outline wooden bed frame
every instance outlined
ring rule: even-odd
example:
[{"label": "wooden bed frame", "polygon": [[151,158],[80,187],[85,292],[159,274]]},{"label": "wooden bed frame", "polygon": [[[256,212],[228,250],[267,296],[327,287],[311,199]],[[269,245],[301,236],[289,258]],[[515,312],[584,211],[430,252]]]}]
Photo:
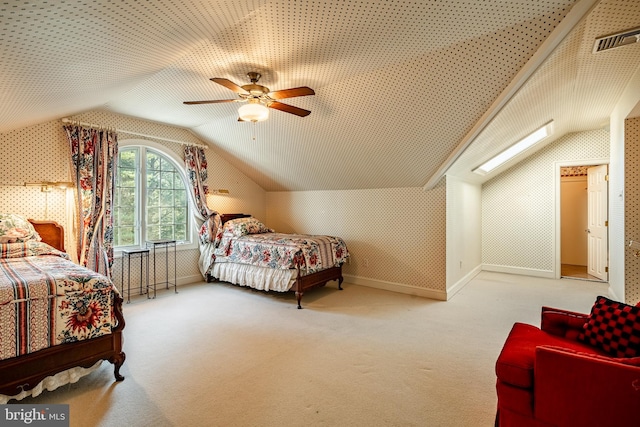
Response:
[{"label": "wooden bed frame", "polygon": [[[107,360],[114,365],[114,375],[116,381],[121,381],[125,378],[118,372],[125,360],[125,354],[122,350],[122,331],[125,325],[122,309],[123,300],[120,296],[116,295],[113,302],[113,309],[117,324],[110,334],[87,340],[57,345],[28,354],[0,361],[0,394],[12,396],[31,389],[40,383],[45,378],[74,367],[90,368],[99,360]],[[39,221],[29,220],[45,242],[60,250],[64,250],[64,232],[62,226],[53,221]]]},{"label": "wooden bed frame", "polygon": [[[342,271],[342,266],[325,269],[308,275],[301,275],[300,269],[298,266],[298,275],[290,291],[295,292],[297,303],[297,308],[302,309],[301,300],[305,291],[318,287],[325,286],[328,281],[337,280],[338,282],[338,289],[343,291],[342,284],[343,280]],[[233,219],[249,217],[252,216],[248,214],[236,213],[234,214],[220,214],[221,220],[223,224],[228,221]],[[208,276],[208,282],[210,279]]]}]

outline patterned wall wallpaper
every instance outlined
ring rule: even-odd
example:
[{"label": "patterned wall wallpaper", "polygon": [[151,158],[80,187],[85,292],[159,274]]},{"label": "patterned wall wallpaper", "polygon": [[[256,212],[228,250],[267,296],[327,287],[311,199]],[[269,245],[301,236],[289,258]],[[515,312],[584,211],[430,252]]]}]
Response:
[{"label": "patterned wall wallpaper", "polygon": [[[229,189],[230,195],[211,195],[208,199],[213,208],[223,212],[249,212],[278,231],[339,235],[347,241],[352,257],[343,272],[354,277],[446,292],[446,197],[444,183],[428,193],[419,188],[293,192],[266,192],[210,149],[205,151],[209,162],[209,187]],[[603,129],[567,135],[482,186],[482,263],[545,270],[553,269],[553,184],[554,176],[553,163],[557,161],[609,157],[609,133]],[[67,142],[59,119],[0,134],[0,146],[3,160],[0,166],[0,211],[19,213],[35,219],[52,219],[64,224],[66,218],[65,193],[62,189],[43,194],[38,187],[23,187],[24,182],[41,181],[65,181],[69,179]],[[189,142],[202,143],[186,130],[103,111],[93,111],[72,117],[78,120]],[[628,121],[626,134],[628,151],[627,168],[636,167],[635,172],[628,172],[627,200],[639,200],[640,185],[629,177],[638,176],[640,159],[638,119]],[[178,283],[199,279],[197,250],[178,251]],[[627,265],[638,267],[628,272],[626,296],[631,299],[639,300],[640,259],[627,259]],[[627,216],[627,230],[640,229],[637,205]],[[134,288],[139,282],[139,263],[133,261],[131,275]],[[150,138],[174,151],[181,156],[181,145]],[[114,279],[119,285],[121,272],[119,259],[114,266]],[[119,140],[142,138],[119,131]]]},{"label": "patterned wall wallpaper", "polygon": [[344,274],[366,279],[445,292],[445,273],[446,238],[445,229],[445,185],[441,184],[427,193],[421,188],[407,188],[325,191],[289,192],[268,192],[266,224],[277,231],[336,235],[345,239],[352,258],[343,270]]},{"label": "patterned wall wallpaper", "polygon": [[[65,206],[65,191],[55,190],[43,194],[38,187],[23,187],[24,182],[43,181],[69,181],[69,149],[67,140],[60,119],[0,134],[0,148],[2,155],[0,166],[0,212],[12,212],[36,219],[50,219],[65,225],[68,210]],[[208,184],[212,189],[225,188],[231,193],[224,196],[213,195],[208,198],[212,208],[224,212],[251,212],[261,216],[265,215],[265,191],[210,149],[206,149],[208,165]],[[70,117],[75,120],[181,141],[202,144],[192,133],[184,129],[133,118],[109,112],[97,110]],[[202,280],[197,265],[199,250],[194,249],[177,251],[178,284]],[[154,138],[146,138],[120,131],[117,136],[120,142],[129,139],[147,139],[165,146],[182,158],[182,145]],[[139,282],[140,267],[138,261],[132,262],[131,281],[135,287]],[[115,283],[120,284],[121,271],[120,260],[116,259],[112,272]],[[164,271],[164,263],[158,263],[158,271]],[[67,242],[67,250],[71,244]]]},{"label": "patterned wall wallpaper", "polygon": [[482,258],[483,264],[512,267],[550,272],[554,270],[555,232],[555,205],[554,185],[555,179],[554,162],[605,158],[609,158],[609,132],[603,129],[569,134],[550,144],[531,156],[484,184],[482,190]]},{"label": "patterned wall wallpaper", "polygon": [[[39,187],[24,187],[24,182],[61,181],[70,181],[69,158],[69,149],[65,134],[59,121],[52,121],[0,134],[0,149],[2,161],[0,163],[0,211],[17,213],[33,219],[43,219],[54,220],[65,226],[66,214],[65,191],[60,189],[54,189],[50,192],[42,193]],[[65,244],[69,248],[69,241]]]},{"label": "patterned wall wallpaper", "polygon": [[[625,241],[634,240],[640,240],[640,117],[625,120],[625,237]],[[636,258],[631,250],[625,251],[625,300],[627,303],[634,304],[640,301],[640,258]]]}]

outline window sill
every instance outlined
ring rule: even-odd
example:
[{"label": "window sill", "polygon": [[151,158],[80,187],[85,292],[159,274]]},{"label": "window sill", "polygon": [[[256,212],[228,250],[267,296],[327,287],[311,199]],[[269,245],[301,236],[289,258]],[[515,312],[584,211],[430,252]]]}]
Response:
[{"label": "window sill", "polygon": [[[125,247],[114,248],[114,259],[118,259],[122,257],[122,250],[133,250],[148,249],[144,246],[129,246]],[[198,250],[198,245],[194,243],[178,243],[176,246],[176,251]]]}]

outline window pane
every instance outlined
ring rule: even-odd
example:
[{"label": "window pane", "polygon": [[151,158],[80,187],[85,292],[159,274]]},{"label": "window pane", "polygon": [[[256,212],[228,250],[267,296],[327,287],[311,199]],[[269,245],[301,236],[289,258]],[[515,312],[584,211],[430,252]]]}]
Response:
[{"label": "window pane", "polygon": [[147,195],[147,206],[150,207],[156,207],[160,206],[160,190],[158,189],[149,189]]},{"label": "window pane", "polygon": [[174,239],[175,237],[174,238],[173,226],[171,225],[162,225],[161,227],[160,225],[161,233],[161,237],[159,237],[163,240]]},{"label": "window pane", "polygon": [[[187,241],[189,237],[189,225],[190,213],[188,203],[187,189],[184,183],[181,172],[170,158],[150,148],[126,147],[120,150],[114,201],[114,246],[138,245],[140,236],[143,240],[170,240]],[[139,180],[141,175],[145,177],[144,181]],[[137,203],[142,203],[143,209]]]},{"label": "window pane", "polygon": [[173,211],[174,211],[172,207],[168,207],[170,208],[160,208],[160,220],[161,224],[171,224],[174,222],[173,219]]},{"label": "window pane", "polygon": [[133,211],[135,204],[135,187],[120,187],[118,193],[118,197],[117,204],[122,207],[126,207],[131,209]]},{"label": "window pane", "polygon": [[139,222],[136,219],[137,214],[136,199],[136,185],[138,173],[137,160],[139,156],[139,149],[134,147],[121,149],[118,154],[118,165],[116,175],[116,186],[114,190],[114,202],[113,206],[114,220],[114,246],[133,245],[137,244],[136,224]]},{"label": "window pane", "polygon": [[159,171],[153,171],[147,170],[147,183],[148,189],[154,189],[161,188],[161,176]]},{"label": "window pane", "polygon": [[174,194],[175,194],[175,203],[180,206],[187,206],[187,203],[186,190],[183,190],[177,189]]},{"label": "window pane", "polygon": [[148,207],[147,212],[147,225],[151,226],[154,225],[158,225],[161,223],[160,210],[159,208],[152,207]]},{"label": "window pane", "polygon": [[159,240],[161,239],[160,230],[160,226],[156,225],[157,226],[151,226],[147,227],[147,240]]},{"label": "window pane", "polygon": [[158,154],[156,154],[150,150],[147,150],[147,154],[146,165],[147,173],[154,171],[159,171],[160,169],[160,158]]},{"label": "window pane", "polygon": [[135,245],[135,232],[134,227],[118,227],[114,229],[114,245],[116,246]]},{"label": "window pane", "polygon": [[160,185],[162,189],[173,189],[173,174],[170,172],[162,172],[160,175]]},{"label": "window pane", "polygon": [[174,210],[175,218],[175,222],[178,224],[186,224],[187,214],[187,209],[183,207],[179,207]]},{"label": "window pane", "polygon": [[132,169],[136,169],[136,151],[138,150],[132,149],[126,149],[119,151],[119,155],[118,166],[122,168]]},{"label": "window pane", "polygon": [[116,211],[114,223],[119,227],[124,226],[132,226],[136,224],[135,217],[135,209],[133,205],[129,207],[118,207]]},{"label": "window pane", "polygon": [[176,224],[175,229],[175,239],[178,240],[186,240],[186,225],[182,224]]},{"label": "window pane", "polygon": [[160,203],[159,201],[160,206],[173,206],[173,198],[174,192],[171,190],[163,190],[159,193],[161,194],[160,199]]},{"label": "window pane", "polygon": [[135,188],[135,179],[136,171],[135,169],[131,169],[119,168],[119,173],[117,174],[118,184],[119,187]]}]

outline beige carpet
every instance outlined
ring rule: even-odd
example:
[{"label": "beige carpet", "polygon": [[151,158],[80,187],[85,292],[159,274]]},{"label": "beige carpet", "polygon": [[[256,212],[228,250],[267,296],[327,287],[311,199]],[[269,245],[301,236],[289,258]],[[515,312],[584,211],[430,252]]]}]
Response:
[{"label": "beige carpet", "polygon": [[446,303],[347,284],[339,292],[334,282],[303,297],[304,310],[297,310],[293,294],[270,294],[222,284],[196,284],[159,294],[157,300],[136,299],[126,306],[125,351],[128,357],[121,371],[127,377],[122,383],[113,383],[112,365],[106,363],[97,371],[75,383],[22,402],[27,403],[70,403],[71,426],[493,426],[496,401],[494,362],[514,321],[539,324],[540,306],[547,305],[587,312],[598,294],[606,294],[607,284],[570,280],[551,280],[483,272]]}]

